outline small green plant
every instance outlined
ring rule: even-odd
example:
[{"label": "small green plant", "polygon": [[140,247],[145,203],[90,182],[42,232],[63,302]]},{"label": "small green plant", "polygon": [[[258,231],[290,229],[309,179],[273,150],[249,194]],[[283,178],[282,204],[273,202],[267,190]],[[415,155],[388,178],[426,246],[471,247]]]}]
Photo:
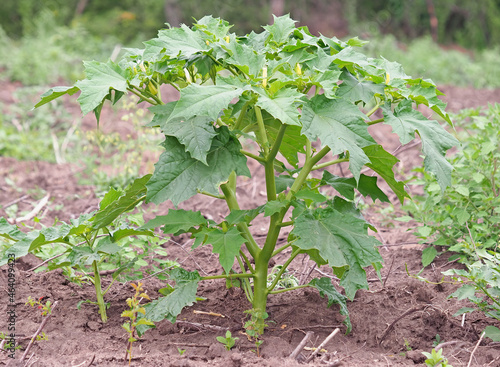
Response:
[{"label": "small green plant", "polygon": [[435,338],[432,345],[434,346],[432,347],[435,347],[439,345],[442,341],[440,335],[438,334],[436,334]]},{"label": "small green plant", "polygon": [[455,169],[452,174],[452,187],[443,192],[435,180],[420,169],[416,169],[423,177],[414,183],[423,186],[427,195],[417,198],[405,207],[414,219],[424,225],[416,229],[416,233],[423,241],[432,245],[423,251],[423,265],[428,266],[438,254],[437,246],[454,254],[450,260],[459,258],[464,261],[474,253],[474,248],[495,249],[499,246],[500,226],[500,169],[500,105],[492,105],[482,113],[478,110],[465,110],[455,118],[463,148],[448,159]]},{"label": "small green plant", "polygon": [[442,355],[444,349],[440,349],[437,351],[433,348],[431,352],[431,353],[426,352],[422,352],[427,359],[425,361],[425,365],[429,367],[453,367],[453,366],[449,364],[446,358]]},{"label": "small green plant", "polygon": [[39,310],[40,310],[41,316],[46,316],[52,313],[52,309],[51,307],[52,303],[49,299],[44,303],[41,302],[46,298],[44,297],[40,297],[39,299],[35,299],[30,296],[29,295],[28,300],[25,304],[26,305],[30,305],[31,307],[35,307],[36,305]]},{"label": "small green plant", "polygon": [[184,355],[184,354],[186,351],[186,349],[182,349],[178,347],[177,346],[177,350],[180,356]]},{"label": "small green plant", "polygon": [[133,343],[137,340],[135,336],[137,326],[142,325],[153,325],[155,324],[145,318],[138,319],[139,314],[145,315],[145,309],[141,303],[143,299],[150,300],[143,287],[143,283],[139,282],[137,284],[131,283],[131,285],[134,289],[135,293],[133,297],[126,300],[129,310],[122,311],[121,317],[129,318],[130,320],[124,323],[122,326],[127,332],[129,336],[126,351],[125,360],[129,360],[129,365],[131,364]]},{"label": "small green plant", "polygon": [[411,351],[413,350],[408,339],[405,338],[404,340],[404,344],[406,351]]},{"label": "small green plant", "polygon": [[[54,87],[44,94],[36,108],[64,95],[81,92],[78,98],[83,114],[94,112],[98,120],[105,101],[116,103],[126,92],[151,105],[153,117],[149,127],[159,127],[164,137],[163,150],[152,176],[142,179],[146,186],[145,201],[157,204],[170,200],[175,206],[198,194],[215,198],[228,206],[229,214],[219,222],[207,219],[200,212],[176,209],[153,219],[138,229],[147,231],[159,228],[166,233],[189,233],[194,240],[193,248],[210,245],[219,258],[222,274],[202,277],[197,271],[174,269],[168,274],[175,286],[170,293],[146,305],[146,318],[157,323],[166,317],[173,322],[183,307],[194,303],[199,281],[216,279],[238,280],[252,306],[247,332],[263,335],[268,296],[310,286],[328,299],[328,305],[339,304],[348,333],[351,329],[346,302],[354,297],[358,289],[368,288],[365,268],[371,266],[378,272],[383,266],[376,239],[367,233],[371,225],[364,220],[354,201],[355,191],[374,200],[388,201],[388,197],[378,186],[376,176],[362,174],[364,165],[374,171],[402,201],[408,196],[403,182],[396,180],[393,167],[399,160],[384,149],[370,133],[382,122],[391,125],[403,145],[413,141],[417,132],[423,143],[426,169],[433,173],[443,188],[450,184],[451,166],[444,157],[445,152],[458,142],[435,120],[430,120],[415,108],[423,104],[448,123],[452,123],[438,97],[440,93],[431,81],[407,76],[399,64],[383,59],[370,59],[357,50],[366,43],[355,38],[346,41],[311,34],[306,27],[297,28],[290,16],[274,17],[274,24],[266,26],[262,32],[239,36],[230,32],[231,26],[223,20],[207,16],[192,26],[159,30],[158,37],[146,42],[144,50],[132,49],[117,62],[85,62],[86,78],[69,87]],[[306,254],[319,265],[329,264],[345,291],[345,296],[336,289],[328,277],[314,279],[308,283],[280,289],[276,288],[291,263],[300,254]],[[262,206],[241,208],[236,194],[239,176],[250,176],[248,158],[263,166],[266,200]],[[268,219],[267,237],[260,245],[255,239],[251,223],[259,215]],[[269,285],[269,264],[275,257],[285,254],[286,258]],[[341,164],[349,164],[348,177],[336,176],[331,170]],[[180,91],[180,99],[170,102],[164,94],[173,89]],[[278,247],[278,240],[285,227],[291,227],[286,243]],[[328,198],[320,192],[327,187],[339,194]]]},{"label": "small green plant", "polygon": [[216,340],[223,344],[227,351],[231,350],[239,338],[237,337],[233,337],[230,331],[228,330],[227,329],[225,336],[226,337],[219,336],[215,339],[218,339]]},{"label": "small green plant", "polygon": [[[48,264],[48,270],[62,268],[70,280],[78,282],[90,282],[95,287],[96,301],[85,301],[81,303],[93,303],[98,305],[100,315],[103,322],[107,321],[107,304],[104,300],[105,295],[115,281],[119,280],[123,272],[131,274],[138,269],[149,265],[145,259],[153,254],[157,256],[165,253],[161,246],[161,242],[150,229],[139,229],[137,222],[142,223],[141,218],[131,215],[129,221],[121,221],[119,217],[123,214],[135,208],[142,202],[146,189],[145,184],[150,176],[135,180],[126,190],[117,190],[111,189],[103,198],[97,211],[83,215],[69,223],[62,222],[53,227],[46,227],[26,233],[20,231],[17,226],[9,224],[4,218],[0,218],[0,236],[6,239],[11,245],[3,247],[3,256],[0,260],[0,264],[5,264],[7,260],[7,254],[15,254],[17,258],[28,253],[42,254]],[[104,289],[101,282],[101,271],[107,271],[112,273],[112,282]],[[161,260],[157,264],[163,268],[167,265],[174,268],[177,263]],[[44,248],[55,249],[56,254],[46,258],[54,252],[44,252]],[[140,249],[153,250],[150,252]]]}]

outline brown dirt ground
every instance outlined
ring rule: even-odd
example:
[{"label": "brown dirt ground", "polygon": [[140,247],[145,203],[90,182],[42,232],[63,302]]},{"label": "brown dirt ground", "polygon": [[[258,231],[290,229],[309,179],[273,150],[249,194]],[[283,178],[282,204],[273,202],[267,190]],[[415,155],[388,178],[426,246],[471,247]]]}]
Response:
[{"label": "brown dirt ground", "polygon": [[[451,316],[464,304],[447,298],[455,286],[450,284],[434,285],[418,281],[406,275],[405,265],[412,275],[420,270],[421,247],[408,231],[409,227],[377,214],[378,204],[366,210],[365,217],[378,228],[377,236],[384,245],[380,249],[386,265],[382,271],[383,283],[378,281],[373,271],[369,271],[370,290],[359,291],[354,301],[348,304],[354,330],[347,336],[337,306],[327,308],[325,299],[308,289],[272,296],[269,302],[269,325],[257,356],[254,344],[243,335],[244,311],[251,308],[243,293],[236,289],[227,290],[221,280],[200,283],[199,295],[208,298],[184,310],[174,325],[165,320],[135,343],[132,366],[299,366],[300,362],[287,358],[309,330],[315,332],[307,346],[318,346],[337,326],[342,330],[325,347],[325,351],[307,365],[312,366],[396,366],[423,365],[424,358],[420,351],[430,351],[437,333],[444,342],[457,341],[443,349],[452,366],[466,366],[482,331],[490,321],[479,315],[469,315],[463,324],[461,318]],[[108,323],[103,324],[95,308],[87,305],[77,310],[77,302],[95,297],[91,285],[78,286],[67,281],[60,272],[36,273],[28,270],[41,261],[31,255],[18,260],[16,267],[17,335],[23,348],[27,345],[27,337],[32,335],[40,325],[41,317],[37,311],[24,305],[28,297],[48,296],[59,304],[44,330],[49,341],[37,342],[31,350],[28,366],[123,366],[127,336],[121,325],[125,321],[119,316],[126,307],[126,300],[132,293],[129,284],[114,284],[106,298],[111,304]],[[57,165],[44,162],[22,162],[0,156],[0,204],[3,208],[17,199],[20,210],[30,210],[46,193],[50,193],[50,202],[40,214],[43,223],[49,224],[56,218],[66,221],[82,213],[96,209],[98,202],[92,188],[79,186],[74,174],[79,168],[72,165]],[[166,248],[171,257],[183,262],[186,268],[208,274],[219,272],[217,260],[206,247],[188,253],[189,240],[181,237],[167,243]],[[446,87],[441,88],[446,94],[450,110],[454,111],[500,101],[499,91]],[[243,208],[255,207],[265,199],[259,190],[260,167],[253,167],[254,179],[245,181],[238,195]],[[473,356],[471,366],[500,366],[500,345],[484,339]],[[227,213],[225,206],[210,198],[196,198],[183,204],[182,208],[203,209],[216,220]],[[313,269],[312,263],[300,258],[292,267],[296,276],[330,274],[329,268]],[[6,330],[6,298],[7,269],[3,266],[0,270],[1,314],[0,331]],[[452,266],[443,255],[421,275],[431,280],[440,280],[440,272]],[[417,148],[402,150],[398,156],[402,161],[400,169],[405,170],[420,163]],[[234,348],[228,353],[216,339],[227,329],[239,338]],[[396,149],[399,143],[385,126],[375,135],[386,146]],[[153,299],[163,284],[158,280],[148,279],[144,285]],[[265,221],[261,219],[252,227],[258,238],[266,234]],[[10,360],[4,352],[0,352],[0,365],[23,366]],[[9,92],[18,86],[7,85],[0,95],[2,102],[9,102]],[[193,313],[194,310],[221,313],[224,318]],[[4,180],[7,176],[15,183],[14,187]],[[303,350],[302,356],[307,357],[312,352]],[[5,210],[1,209],[0,216],[6,216]],[[162,206],[159,211],[165,211],[168,206]],[[389,325],[393,327],[383,336]]]}]

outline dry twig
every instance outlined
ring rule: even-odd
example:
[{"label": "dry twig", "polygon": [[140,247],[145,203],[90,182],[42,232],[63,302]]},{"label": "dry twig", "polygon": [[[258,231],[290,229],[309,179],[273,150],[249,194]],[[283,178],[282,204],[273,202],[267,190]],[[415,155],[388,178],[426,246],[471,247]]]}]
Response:
[{"label": "dry twig", "polygon": [[391,331],[393,330],[396,323],[403,318],[415,312],[422,310],[425,306],[421,306],[417,307],[414,307],[410,309],[405,312],[400,316],[393,321],[386,329],[378,341],[378,343],[380,346],[390,332]]},{"label": "dry twig", "polygon": [[302,340],[293,351],[290,355],[289,357],[293,359],[297,359],[297,358],[304,347],[308,341],[314,333],[312,331],[308,331]]},{"label": "dry twig", "polygon": [[483,332],[480,337],[476,345],[471,353],[469,361],[467,367],[470,367],[472,362],[473,356],[481,342],[485,334],[485,332]]},{"label": "dry twig", "polygon": [[39,327],[35,333],[32,337],[22,357],[21,358],[21,362],[25,359],[28,354],[28,353],[35,341],[37,336],[39,335],[45,326],[52,315],[53,312],[59,301],[55,301],[53,305],[51,307],[51,312],[47,314],[45,318],[42,321]]},{"label": "dry twig", "polygon": [[316,349],[306,360],[305,363],[306,363],[310,362],[319,351],[325,346],[327,342],[331,340],[340,330],[339,328],[336,328]]}]

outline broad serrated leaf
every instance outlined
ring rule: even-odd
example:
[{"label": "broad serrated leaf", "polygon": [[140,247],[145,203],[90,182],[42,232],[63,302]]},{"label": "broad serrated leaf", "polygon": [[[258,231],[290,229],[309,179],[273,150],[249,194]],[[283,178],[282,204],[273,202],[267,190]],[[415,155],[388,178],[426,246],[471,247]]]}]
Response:
[{"label": "broad serrated leaf", "polygon": [[40,96],[41,100],[33,107],[37,108],[54,100],[66,94],[70,95],[70,96],[76,93],[80,90],[78,87],[74,86],[58,86],[50,89],[44,93]]},{"label": "broad serrated leaf", "polygon": [[246,157],[240,153],[241,146],[237,139],[231,136],[227,128],[221,127],[216,131],[218,135],[213,139],[211,148],[207,156],[207,165],[191,157],[185,150],[183,145],[178,142],[176,138],[167,136],[163,144],[166,151],[162,153],[155,167],[155,171],[147,186],[147,201],[158,204],[170,199],[176,206],[181,202],[193,196],[199,191],[204,191],[218,196],[218,186],[227,180],[233,170],[238,175],[251,176],[246,163]]},{"label": "broad serrated leaf", "polygon": [[401,144],[406,144],[415,138],[415,132],[418,133],[422,141],[422,150],[425,156],[424,164],[427,170],[432,172],[435,176],[443,191],[446,187],[451,185],[451,177],[452,165],[445,159],[445,154],[448,149],[458,144],[458,141],[441,127],[437,121],[433,120],[429,120],[418,111],[412,109],[412,101],[403,101],[397,106],[393,112],[389,106],[383,106],[385,122],[393,127],[393,131],[399,136]]},{"label": "broad serrated leaf", "polygon": [[357,289],[368,288],[368,284],[365,277],[361,279],[364,272],[363,268],[382,261],[377,249],[378,241],[373,237],[367,234],[367,223],[363,220],[345,212],[342,213],[332,208],[318,209],[304,211],[295,221],[295,226],[291,233],[299,238],[293,245],[305,250],[314,249],[319,250],[319,255],[327,261],[329,265],[335,268],[349,267],[341,280],[341,284],[346,290],[346,296],[352,300]]},{"label": "broad serrated leaf", "polygon": [[348,151],[350,159],[350,169],[357,181],[359,178],[361,169],[365,164],[370,162],[368,156],[364,153],[362,148],[376,143],[368,131],[368,125],[363,121],[367,118],[355,105],[342,100],[332,100],[322,95],[318,95],[310,100],[308,104],[304,105],[302,113],[302,122],[303,126],[302,133],[308,137],[312,142],[319,138],[323,144],[331,148],[332,154],[340,154]]},{"label": "broad serrated leaf", "polygon": [[219,261],[224,270],[228,274],[231,270],[236,256],[238,256],[242,244],[246,241],[244,237],[242,237],[237,228],[231,227],[227,232],[217,229],[212,230],[208,232],[205,242],[213,246],[213,252],[219,254]]},{"label": "broad serrated leaf", "polygon": [[145,199],[146,191],[146,184],[151,177],[151,175],[147,175],[135,180],[125,191],[121,196],[108,204],[102,209],[97,212],[94,218],[92,226],[95,229],[99,229],[107,226],[113,222],[117,217],[124,213],[133,209],[141,202]]},{"label": "broad serrated leaf", "polygon": [[252,77],[257,77],[265,64],[265,56],[258,53],[250,47],[244,44],[240,44],[237,39],[233,39],[228,43],[224,43],[225,41],[221,42],[221,47],[231,55],[225,61],[235,66],[246,74]]},{"label": "broad serrated leaf", "polygon": [[162,216],[158,216],[144,224],[140,229],[153,229],[162,226],[163,233],[169,233],[173,234],[181,232],[187,232],[192,228],[207,223],[206,219],[200,212],[188,211],[181,209],[178,210],[170,209],[167,215]]},{"label": "broad serrated leaf", "polygon": [[273,200],[272,201],[268,201],[264,206],[264,216],[271,216],[274,214],[278,213],[289,204],[288,203],[287,201]]},{"label": "broad serrated leaf", "polygon": [[170,116],[168,121],[182,119],[187,120],[199,116],[207,117],[212,121],[216,120],[223,109],[227,107],[233,99],[237,98],[243,93],[244,89],[230,85],[205,85],[191,84],[182,90],[180,98],[177,102]]},{"label": "broad serrated leaf", "polygon": [[83,116],[100,106],[105,98],[109,95],[112,89],[123,92],[127,91],[128,82],[123,70],[121,70],[119,66],[111,61],[104,63],[94,61],[84,62],[85,72],[87,78],[76,83],[75,86],[82,91],[77,100],[80,104]]},{"label": "broad serrated leaf", "polygon": [[381,84],[377,84],[370,81],[363,81],[356,78],[350,73],[348,71],[344,71],[339,78],[343,81],[336,92],[336,96],[343,98],[349,101],[354,103],[363,102],[363,104],[369,103],[373,100],[375,95],[384,93],[385,85]]},{"label": "broad serrated leaf", "polygon": [[9,223],[6,218],[2,217],[0,219],[0,236],[8,239],[11,240],[17,241],[23,239],[26,235],[24,232],[20,231],[18,227],[15,225]]},{"label": "broad serrated leaf", "polygon": [[347,298],[336,290],[332,283],[330,279],[326,277],[313,279],[308,285],[317,289],[322,297],[326,296],[328,300],[328,308],[334,304],[338,304],[340,308],[340,314],[346,316],[343,322],[346,325],[347,329],[346,333],[351,333],[352,327],[346,302],[347,302]]},{"label": "broad serrated leaf", "polygon": [[143,54],[144,59],[148,61],[157,61],[164,55],[175,58],[181,55],[186,59],[188,59],[196,53],[209,50],[209,47],[201,36],[201,32],[194,31],[185,25],[181,25],[181,27],[161,30],[158,33],[158,38],[153,39],[144,43],[146,47]]},{"label": "broad serrated leaf", "polygon": [[325,170],[322,178],[321,185],[328,185],[332,187],[349,200],[354,200],[354,190],[356,187],[363,196],[370,196],[374,202],[377,198],[382,202],[390,202],[387,196],[378,186],[376,177],[361,175],[358,183],[357,184],[354,178],[349,178],[336,176]]},{"label": "broad serrated leaf", "polygon": [[425,248],[422,252],[422,263],[423,267],[425,267],[432,263],[437,255],[438,254],[436,248],[432,246]]},{"label": "broad serrated leaf", "polygon": [[259,88],[253,88],[258,94],[258,99],[256,104],[275,118],[282,122],[283,124],[299,126],[301,125],[298,118],[299,114],[298,108],[298,103],[302,103],[299,99],[304,95],[291,89],[283,89],[281,90],[273,96],[269,96],[266,92]]},{"label": "broad serrated leaf", "polygon": [[289,15],[285,15],[277,17],[278,16],[273,15],[274,23],[270,25],[262,27],[267,30],[270,35],[270,40],[274,41],[278,46],[286,42],[295,29],[295,21],[291,19]]},{"label": "broad serrated leaf", "polygon": [[405,190],[404,183],[396,180],[394,174],[393,169],[394,165],[400,161],[395,157],[383,149],[382,145],[371,145],[363,149],[371,162],[366,165],[383,178],[397,196],[401,203],[403,203],[405,197],[409,197],[408,193]]},{"label": "broad serrated leaf", "polygon": [[[171,293],[164,297],[162,297],[149,303],[144,306],[146,312],[143,317],[139,316],[139,320],[143,318],[154,322],[158,322],[167,319],[174,324],[176,318],[181,312],[184,307],[193,305],[196,301],[196,294],[198,286],[198,283],[201,279],[197,271],[189,272],[183,269],[177,268],[170,273],[171,277],[176,283],[175,289]],[[137,330],[140,337],[144,332],[150,328],[146,325],[140,325]]]}]

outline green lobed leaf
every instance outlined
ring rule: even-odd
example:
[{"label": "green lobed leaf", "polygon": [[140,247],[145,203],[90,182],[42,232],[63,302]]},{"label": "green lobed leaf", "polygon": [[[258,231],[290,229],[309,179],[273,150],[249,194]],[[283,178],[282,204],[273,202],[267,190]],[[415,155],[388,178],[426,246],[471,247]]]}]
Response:
[{"label": "green lobed leaf", "polygon": [[258,215],[263,212],[264,208],[264,206],[260,206],[258,207],[253,209],[245,210],[231,210],[231,211],[225,219],[227,221],[228,225],[232,225],[244,222],[248,224]]},{"label": "green lobed leaf", "polygon": [[332,187],[349,200],[354,200],[354,190],[356,187],[363,196],[370,196],[374,202],[377,198],[382,202],[390,202],[387,196],[377,185],[377,177],[363,175],[361,173],[359,181],[357,184],[354,178],[349,178],[336,176],[325,170],[322,178],[321,185],[328,185]]},{"label": "green lobed leaf", "polygon": [[219,254],[219,261],[226,273],[229,273],[234,263],[235,257],[239,255],[239,252],[242,245],[246,240],[240,233],[236,227],[231,227],[226,233],[218,229],[214,229],[208,232],[205,241],[213,246],[213,252]]},{"label": "green lobed leaf", "polygon": [[382,261],[377,249],[378,242],[374,237],[367,235],[367,223],[361,219],[348,212],[341,212],[329,207],[305,211],[296,218],[294,228],[291,233],[299,238],[293,244],[304,250],[317,249],[321,257],[327,261],[330,266],[337,268],[348,267],[341,280],[341,285],[345,288],[347,297],[353,299],[357,289],[368,288],[367,278],[363,268]]},{"label": "green lobed leaf", "polygon": [[187,120],[199,116],[207,117],[212,121],[216,120],[223,109],[227,107],[234,98],[239,98],[245,89],[231,85],[205,85],[192,84],[181,90],[181,95],[167,121],[182,119]]},{"label": "green lobed leaf", "polygon": [[157,216],[143,225],[140,229],[153,229],[162,226],[163,233],[170,233],[175,234],[181,232],[187,232],[193,227],[202,225],[207,223],[206,219],[200,212],[188,211],[181,209],[178,210],[170,209],[167,215],[161,216]]},{"label": "green lobed leaf", "polygon": [[343,322],[347,327],[346,333],[351,333],[352,327],[346,302],[347,302],[347,298],[336,290],[332,283],[330,279],[326,277],[320,278],[314,278],[308,285],[317,289],[322,297],[326,296],[328,300],[328,308],[333,304],[338,304],[340,308],[340,314],[346,316]]},{"label": "green lobed leaf", "polygon": [[253,49],[247,45],[243,44],[240,44],[236,38],[232,38],[229,43],[222,41],[221,46],[224,50],[228,52],[230,56],[225,59],[226,62],[235,66],[246,74],[252,77],[258,77],[258,76],[265,64],[265,55],[259,54]]},{"label": "green lobed leaf", "polygon": [[207,165],[193,158],[185,151],[184,146],[180,144],[176,138],[167,136],[163,144],[166,151],[162,153],[155,167],[155,171],[147,186],[147,201],[158,204],[170,199],[176,206],[181,202],[186,200],[195,195],[198,191],[202,191],[217,195],[219,185],[227,180],[233,170],[238,175],[251,176],[246,163],[246,157],[240,153],[241,146],[237,139],[231,135],[226,126],[216,129],[217,135],[214,139],[210,150],[207,156]]},{"label": "green lobed leaf", "polygon": [[273,15],[274,21],[272,25],[269,25],[262,27],[269,32],[269,39],[279,45],[286,43],[290,36],[295,30],[295,21],[291,19],[289,15],[285,15],[277,17],[277,16]]},{"label": "green lobed leaf", "polygon": [[84,62],[85,72],[87,78],[76,83],[75,86],[82,91],[77,100],[80,104],[83,116],[99,107],[105,99],[105,98],[109,96],[112,89],[123,92],[127,91],[128,82],[123,70],[116,64],[111,61],[104,63],[94,61]]},{"label": "green lobed leaf", "polygon": [[458,141],[441,127],[437,121],[433,120],[429,120],[423,116],[421,112],[412,109],[412,102],[408,100],[400,103],[393,112],[389,106],[382,107],[386,124],[392,125],[393,131],[399,136],[401,144],[406,144],[415,138],[415,132],[418,133],[422,141],[422,150],[425,156],[424,162],[426,169],[434,174],[443,191],[449,185],[451,185],[451,172],[453,168],[450,163],[446,160],[445,155],[446,151],[452,147],[458,144]]},{"label": "green lobed leaf", "polygon": [[[176,268],[171,271],[170,276],[176,283],[175,289],[171,293],[164,297],[161,297],[149,303],[144,306],[146,312],[144,316],[139,316],[139,320],[143,318],[154,322],[158,322],[167,319],[174,324],[176,318],[181,312],[184,307],[193,305],[196,301],[196,295],[198,284],[198,282],[202,279],[197,271],[189,272],[180,268]],[[146,325],[142,325],[136,328],[140,337],[147,329],[151,328]]]},{"label": "green lobed leaf", "polygon": [[302,120],[303,126],[302,133],[308,137],[312,142],[319,138],[323,144],[331,148],[332,154],[340,154],[348,151],[350,159],[350,169],[353,174],[355,179],[359,180],[360,173],[362,166],[371,161],[362,148],[372,145],[376,143],[368,131],[368,126],[365,122],[366,116],[355,105],[343,100],[331,100],[322,95],[315,96],[303,107],[302,116]]},{"label": "green lobed leaf", "polygon": [[381,84],[377,84],[370,81],[363,81],[356,78],[350,73],[348,71],[344,71],[339,78],[343,81],[337,90],[336,96],[346,99],[353,103],[363,102],[363,104],[369,103],[373,100],[375,95],[379,95],[384,93],[385,85]]},{"label": "green lobed leaf", "polygon": [[259,95],[256,104],[275,118],[281,121],[283,124],[299,126],[301,125],[298,118],[299,114],[298,105],[303,94],[291,89],[282,89],[272,96],[269,96],[265,91],[260,88],[254,88],[254,91]]}]

